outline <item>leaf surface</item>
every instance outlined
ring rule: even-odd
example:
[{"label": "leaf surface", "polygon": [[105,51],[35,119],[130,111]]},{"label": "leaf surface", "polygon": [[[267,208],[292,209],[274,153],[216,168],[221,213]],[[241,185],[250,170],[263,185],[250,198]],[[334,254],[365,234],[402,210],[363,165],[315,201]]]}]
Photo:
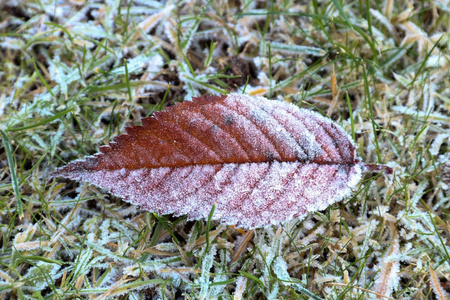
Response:
[{"label": "leaf surface", "polygon": [[193,99],[143,119],[142,125],[126,128],[127,134],[118,136],[110,145],[100,147],[101,153],[75,161],[55,171],[51,177],[62,177],[80,181],[86,181],[147,210],[161,214],[187,215],[191,219],[207,218],[213,203],[217,205],[213,218],[222,222],[248,228],[262,227],[303,216],[310,212],[321,210],[347,196],[360,180],[362,172],[368,168],[356,159],[354,145],[350,137],[340,126],[318,114],[284,102],[237,94],[232,94],[225,96],[208,96]]}]

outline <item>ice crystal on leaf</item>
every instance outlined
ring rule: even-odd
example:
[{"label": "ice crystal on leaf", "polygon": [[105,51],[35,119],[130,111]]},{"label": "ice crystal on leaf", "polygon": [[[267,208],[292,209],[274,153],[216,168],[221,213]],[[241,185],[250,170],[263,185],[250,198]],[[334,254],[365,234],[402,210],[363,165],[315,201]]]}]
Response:
[{"label": "ice crystal on leaf", "polygon": [[53,263],[49,263],[40,261],[34,266],[29,269],[25,275],[21,279],[20,283],[24,289],[31,291],[38,291],[43,289],[48,286],[49,282],[56,280],[59,276],[57,272],[61,267],[57,264]]},{"label": "ice crystal on leaf", "polygon": [[345,131],[330,120],[312,112],[281,101],[270,101],[264,98],[235,94],[225,96],[210,96],[197,98],[142,119],[142,126],[127,127],[127,134],[119,136],[108,146],[100,146],[101,153],[71,163],[55,171],[51,176],[89,182],[147,210],[161,214],[187,215],[191,219],[207,218],[214,202],[216,207],[213,219],[247,228],[261,227],[304,216],[309,212],[321,210],[347,196],[360,180],[362,173],[372,167],[361,163],[356,159],[355,146]]}]

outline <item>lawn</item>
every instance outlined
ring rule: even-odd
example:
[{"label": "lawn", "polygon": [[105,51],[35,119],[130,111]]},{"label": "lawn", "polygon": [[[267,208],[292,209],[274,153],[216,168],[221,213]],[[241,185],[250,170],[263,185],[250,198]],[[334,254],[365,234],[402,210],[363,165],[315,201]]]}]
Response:
[{"label": "lawn", "polygon": [[[447,0],[423,1],[263,1],[167,1],[1,0],[0,8],[0,299],[448,299],[450,294],[450,4]],[[367,173],[349,196],[324,210],[312,212],[305,218],[250,230],[203,219],[197,220],[146,211],[87,183],[49,177],[54,170],[76,159],[95,154],[129,126],[141,124],[141,118],[195,97],[238,93],[285,101],[328,117],[341,126],[355,142],[357,154],[362,163],[388,165],[394,172]]]}]

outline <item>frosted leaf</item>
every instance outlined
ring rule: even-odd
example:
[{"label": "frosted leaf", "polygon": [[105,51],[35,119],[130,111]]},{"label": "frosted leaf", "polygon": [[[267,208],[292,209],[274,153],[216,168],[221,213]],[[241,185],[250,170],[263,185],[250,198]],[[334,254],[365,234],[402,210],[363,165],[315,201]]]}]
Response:
[{"label": "frosted leaf", "polygon": [[450,133],[440,133],[442,134],[438,134],[434,139],[430,148],[430,154],[434,156],[438,155],[439,153],[439,151],[442,145],[445,141],[450,141]]},{"label": "frosted leaf", "polygon": [[38,262],[35,266],[31,267],[23,277],[22,276],[21,282],[23,282],[22,288],[31,291],[35,291],[42,290],[47,287],[49,282],[53,282],[57,279],[56,272],[61,268],[58,264],[42,262]]},{"label": "frosted leaf", "polygon": [[25,45],[25,44],[22,40],[18,39],[11,38],[6,36],[2,42],[0,42],[0,47],[2,48],[6,48],[12,50],[21,50]]},{"label": "frosted leaf", "polygon": [[354,145],[347,133],[338,125],[318,114],[281,101],[270,101],[264,98],[235,94],[224,96],[210,96],[197,98],[142,119],[142,125],[126,128],[127,134],[118,136],[110,145],[100,147],[100,153],[72,163],[55,171],[52,176],[88,182],[105,189],[128,202],[139,205],[144,209],[161,214],[188,215],[189,219],[207,218],[214,202],[216,206],[214,218],[224,223],[249,228],[262,227],[304,216],[309,212],[321,210],[349,195],[361,178],[363,172],[373,169],[380,171],[383,167],[362,164],[356,158]]},{"label": "frosted leaf", "polygon": [[160,274],[160,270],[163,268],[167,268],[169,266],[173,268],[174,267],[180,264],[181,258],[179,257],[169,257],[171,258],[157,259],[153,260],[144,262],[126,267],[122,273],[131,276],[139,276],[140,272],[149,272],[154,271]]},{"label": "frosted leaf", "polygon": [[86,36],[95,39],[100,39],[105,38],[107,34],[106,33],[104,29],[100,26],[99,25],[95,25],[92,23],[75,23],[77,24],[70,28],[71,33],[83,36]]},{"label": "frosted leaf", "polygon": [[316,56],[321,56],[325,55],[325,51],[322,49],[313,47],[296,45],[292,45],[284,44],[276,42],[271,42],[271,47],[272,51],[278,51],[282,53],[289,54],[306,54]]},{"label": "frosted leaf", "polygon": [[291,281],[291,279],[287,270],[288,270],[287,264],[286,263],[281,256],[278,256],[274,261],[273,266],[273,270],[279,279],[283,280],[284,283],[287,284]]}]

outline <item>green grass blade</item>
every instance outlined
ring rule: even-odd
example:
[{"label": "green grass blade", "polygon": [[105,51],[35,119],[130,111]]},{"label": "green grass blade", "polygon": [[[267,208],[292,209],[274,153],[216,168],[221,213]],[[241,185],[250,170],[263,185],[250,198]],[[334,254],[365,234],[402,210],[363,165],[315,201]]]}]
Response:
[{"label": "green grass blade", "polygon": [[37,123],[30,125],[27,126],[10,128],[6,129],[7,132],[11,132],[22,131],[38,127],[44,125],[45,125],[55,120],[60,118],[70,112],[74,110],[74,108],[70,108],[58,113],[57,113],[53,116],[45,119]]},{"label": "green grass blade", "polygon": [[35,59],[34,58],[32,59],[34,66],[35,70],[39,77],[49,93],[53,96],[51,97],[55,97],[55,96],[52,90],[48,84],[45,79],[40,72],[37,66]]},{"label": "green grass blade", "polygon": [[209,214],[206,227],[205,234],[206,241],[205,254],[209,249],[210,245],[209,234],[211,227],[211,222],[215,209],[215,205],[214,203]]},{"label": "green grass blade", "polygon": [[354,140],[356,143],[355,130],[354,126],[353,111],[351,105],[350,96],[349,98],[348,91],[346,91],[346,100],[348,105],[349,115],[351,126],[353,142]]},{"label": "green grass blade", "polygon": [[349,27],[353,29],[353,27],[348,17],[339,1],[340,0],[332,0],[333,3],[338,10],[341,15],[349,26]]},{"label": "green grass blade", "polygon": [[16,199],[16,203],[17,207],[16,207],[19,218],[23,218],[23,205],[20,190],[19,184],[16,171],[15,163],[15,159],[13,155],[11,144],[10,140],[7,134],[4,130],[0,130],[1,135],[3,140],[3,144],[6,152],[10,171],[11,181]]}]

